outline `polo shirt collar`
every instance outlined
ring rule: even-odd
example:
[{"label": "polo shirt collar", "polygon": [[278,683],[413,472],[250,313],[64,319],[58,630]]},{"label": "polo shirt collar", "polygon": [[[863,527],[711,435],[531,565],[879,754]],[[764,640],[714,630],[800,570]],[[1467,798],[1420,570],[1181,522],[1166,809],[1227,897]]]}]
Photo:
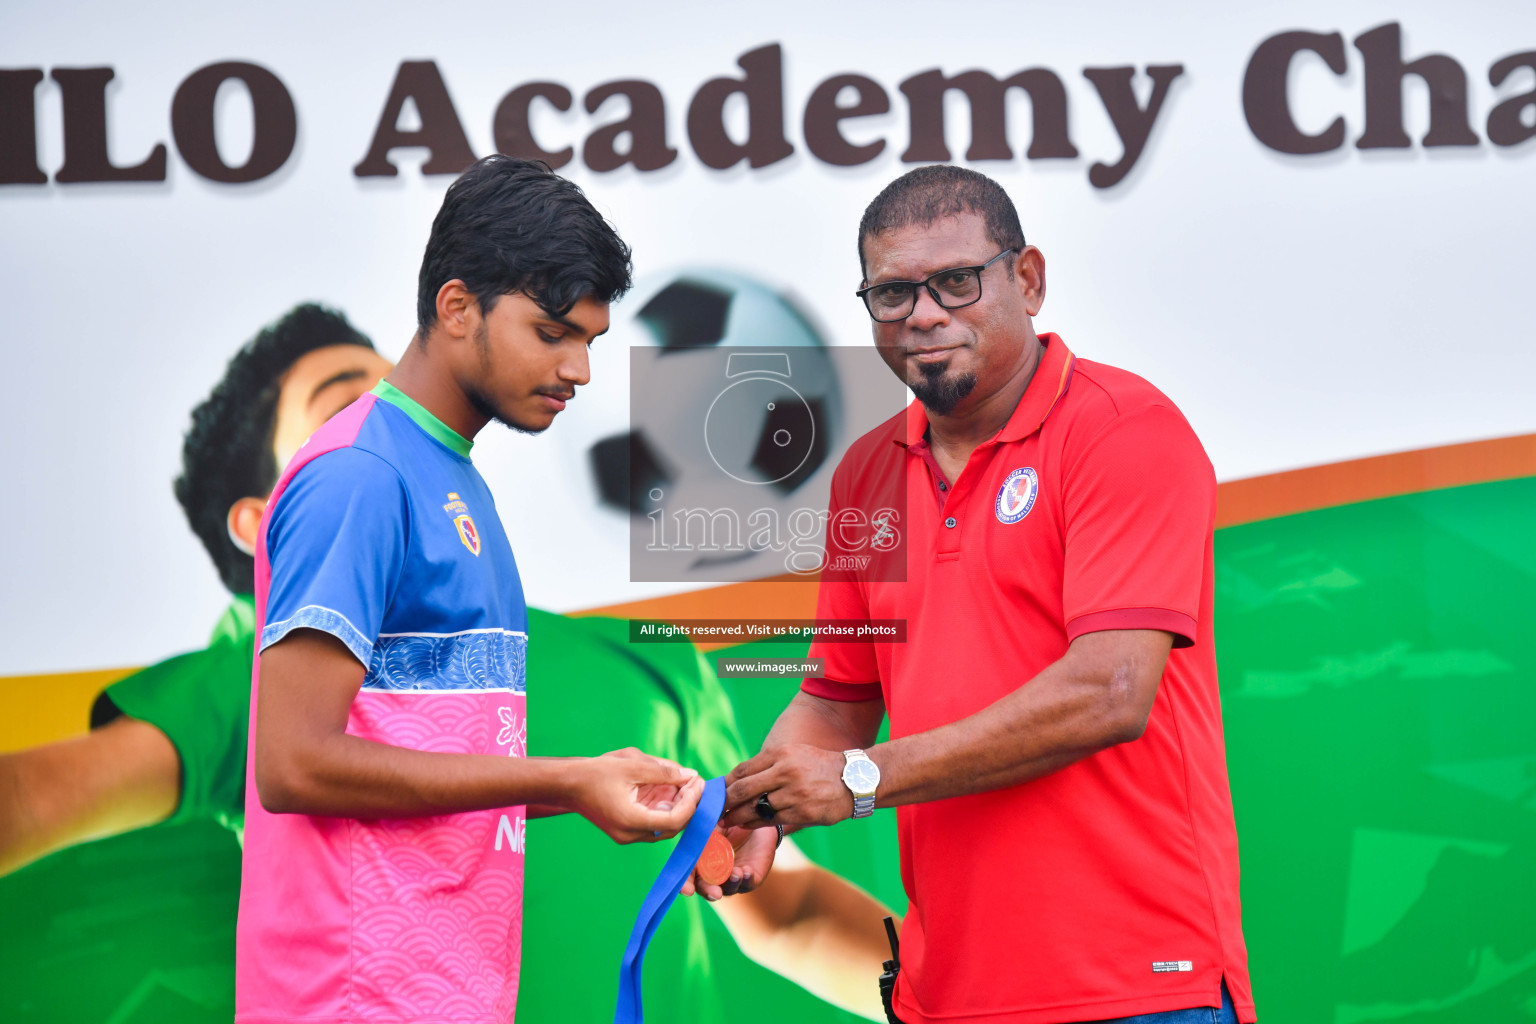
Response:
[{"label": "polo shirt collar", "polygon": [[380,399],[400,409],[428,435],[462,458],[468,459],[472,450],[473,442],[459,434],[409,396],[382,378],[371,392]]},{"label": "polo shirt collar", "polygon": [[[1075,364],[1075,357],[1057,334],[1045,333],[1038,337],[1044,348],[1039,365],[1012,415],[992,441],[1007,442],[1022,440],[1037,431],[1068,389]],[[908,405],[905,426],[905,444],[908,448],[927,447],[925,438],[929,424],[925,409],[919,401],[915,400]]]}]

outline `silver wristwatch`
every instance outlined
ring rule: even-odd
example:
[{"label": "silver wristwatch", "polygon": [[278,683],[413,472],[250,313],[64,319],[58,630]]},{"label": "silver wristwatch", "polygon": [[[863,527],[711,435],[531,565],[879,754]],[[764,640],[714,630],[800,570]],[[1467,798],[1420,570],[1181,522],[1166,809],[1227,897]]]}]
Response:
[{"label": "silver wristwatch", "polygon": [[854,796],[852,818],[860,818],[870,815],[874,809],[876,789],[880,781],[879,767],[860,749],[844,750],[845,765],[840,778]]}]

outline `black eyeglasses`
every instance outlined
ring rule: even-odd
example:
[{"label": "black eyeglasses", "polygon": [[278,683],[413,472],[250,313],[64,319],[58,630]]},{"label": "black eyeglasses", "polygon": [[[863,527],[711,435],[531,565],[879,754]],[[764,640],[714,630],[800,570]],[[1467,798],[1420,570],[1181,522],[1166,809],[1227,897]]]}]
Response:
[{"label": "black eyeglasses", "polygon": [[875,321],[884,323],[900,321],[911,315],[915,308],[918,287],[924,287],[939,306],[948,309],[961,308],[977,302],[982,296],[980,275],[985,269],[1016,250],[1009,247],[981,265],[950,268],[936,273],[919,282],[897,281],[868,286],[855,292],[864,302],[870,315]]}]

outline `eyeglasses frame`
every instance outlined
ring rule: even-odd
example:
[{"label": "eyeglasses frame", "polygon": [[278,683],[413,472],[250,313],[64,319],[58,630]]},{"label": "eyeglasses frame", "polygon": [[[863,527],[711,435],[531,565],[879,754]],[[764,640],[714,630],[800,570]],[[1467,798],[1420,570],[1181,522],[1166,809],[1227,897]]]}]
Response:
[{"label": "eyeglasses frame", "polygon": [[[938,306],[945,309],[960,309],[976,303],[982,298],[983,292],[981,281],[982,273],[989,267],[1005,256],[1020,251],[1015,247],[1008,247],[982,265],[957,266],[938,271],[919,281],[888,281],[875,284],[856,290],[854,294],[862,300],[871,319],[878,323],[898,323],[908,318],[916,311],[918,287],[925,288]],[[888,287],[892,285],[908,285],[912,287],[911,309],[900,317],[884,320],[878,318],[870,307],[867,294],[876,288]],[[978,288],[977,296],[954,305],[947,305],[931,282],[938,278],[959,271],[975,271]]]}]

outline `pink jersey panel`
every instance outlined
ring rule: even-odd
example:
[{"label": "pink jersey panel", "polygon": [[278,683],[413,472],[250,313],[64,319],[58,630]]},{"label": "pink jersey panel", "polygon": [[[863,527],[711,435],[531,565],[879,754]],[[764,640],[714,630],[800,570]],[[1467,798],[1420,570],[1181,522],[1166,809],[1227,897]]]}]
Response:
[{"label": "pink jersey panel", "polygon": [[[516,999],[521,920],[505,908],[521,906],[526,809],[518,808],[408,820],[348,822],[352,866],[350,959],[352,963],[350,1014],[358,1020],[484,1019],[485,1007],[497,1008],[495,1020],[510,1020]],[[360,736],[429,751],[521,755],[525,734],[524,696],[507,693],[404,694],[363,692],[355,702],[347,731]]]},{"label": "pink jersey panel", "polygon": [[[467,1023],[512,1021],[517,995],[526,811],[520,807],[428,818],[374,821],[271,814],[262,809],[255,785],[254,758],[248,758],[246,842],[236,950],[237,1023],[402,1021]],[[359,737],[427,751],[526,757],[526,701],[510,688],[406,692],[365,687],[352,704],[346,731]],[[271,509],[296,471],[321,454],[352,444],[374,402],[369,394],[328,422],[298,453],[272,494]],[[264,523],[257,561],[257,634],[263,630],[270,580]],[[251,736],[255,738],[260,656],[253,671]]]}]

